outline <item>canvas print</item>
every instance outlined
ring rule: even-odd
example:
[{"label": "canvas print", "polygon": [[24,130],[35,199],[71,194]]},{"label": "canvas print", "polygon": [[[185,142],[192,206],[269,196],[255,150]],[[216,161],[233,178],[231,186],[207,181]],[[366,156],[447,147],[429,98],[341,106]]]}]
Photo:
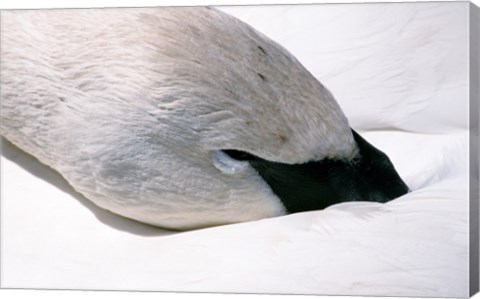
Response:
[{"label": "canvas print", "polygon": [[340,295],[466,297],[477,291],[478,281],[478,239],[472,237],[478,216],[478,113],[478,8],[467,2],[427,3],[322,4],[296,5],[23,10],[1,11],[1,66],[2,202],[1,287],[10,288]]}]

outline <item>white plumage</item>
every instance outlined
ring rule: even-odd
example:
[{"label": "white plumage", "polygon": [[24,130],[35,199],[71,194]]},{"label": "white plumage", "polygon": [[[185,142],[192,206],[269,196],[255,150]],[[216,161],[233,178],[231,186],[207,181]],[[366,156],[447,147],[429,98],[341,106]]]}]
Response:
[{"label": "white plumage", "polygon": [[153,9],[3,12],[2,33],[2,135],[61,173],[75,189],[102,207],[124,216],[162,227],[184,229],[253,220],[285,214],[283,205],[251,167],[244,167],[244,171],[235,175],[226,175],[214,167],[212,151],[227,149],[243,150],[268,160],[286,163],[300,163],[328,157],[351,158],[356,150],[347,120],[329,92],[285,50],[247,25],[219,11],[205,8]]},{"label": "white plumage", "polygon": [[[388,154],[413,192],[388,204],[360,203],[339,204],[328,209],[172,235],[167,232],[116,217],[96,208],[66,186],[59,176],[7,144],[3,144],[3,156],[2,241],[2,284],[7,287],[71,288],[196,291],[404,296],[468,297],[468,113],[468,55],[468,42],[466,38],[468,3],[421,3],[417,4],[389,4],[222,8],[246,21],[291,50],[308,69],[331,89],[354,127],[377,130],[365,133],[365,137]],[[71,195],[80,200],[72,202]]]}]

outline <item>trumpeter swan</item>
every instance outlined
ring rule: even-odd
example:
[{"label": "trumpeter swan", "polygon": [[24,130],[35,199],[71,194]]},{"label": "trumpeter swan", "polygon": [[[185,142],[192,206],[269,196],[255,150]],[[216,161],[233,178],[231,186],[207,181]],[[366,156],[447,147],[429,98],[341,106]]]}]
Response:
[{"label": "trumpeter swan", "polygon": [[253,220],[295,212],[322,208],[342,201],[363,200],[384,202],[404,194],[408,189],[396,172],[387,156],[372,146],[352,129],[332,94],[320,83],[285,49],[241,21],[215,9],[205,8],[131,9],[8,11],[2,12],[1,85],[1,130],[4,137],[62,174],[74,188],[101,207],[123,216],[154,225],[175,229],[187,229]]}]

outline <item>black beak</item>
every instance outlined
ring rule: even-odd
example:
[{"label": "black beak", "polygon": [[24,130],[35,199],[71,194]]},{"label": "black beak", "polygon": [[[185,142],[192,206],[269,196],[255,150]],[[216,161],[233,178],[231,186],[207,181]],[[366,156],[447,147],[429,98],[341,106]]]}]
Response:
[{"label": "black beak", "polygon": [[[353,136],[359,149],[358,155],[353,160],[340,160],[328,159],[301,164],[285,164],[269,161],[250,155],[239,157],[243,160],[248,160],[251,165],[268,184],[272,190],[282,201],[288,212],[293,213],[302,211],[323,209],[333,204],[350,201],[370,201],[384,203],[405,194],[410,190],[400,177],[387,156],[370,144],[352,129]],[[230,156],[241,155],[239,151],[226,151]]]}]

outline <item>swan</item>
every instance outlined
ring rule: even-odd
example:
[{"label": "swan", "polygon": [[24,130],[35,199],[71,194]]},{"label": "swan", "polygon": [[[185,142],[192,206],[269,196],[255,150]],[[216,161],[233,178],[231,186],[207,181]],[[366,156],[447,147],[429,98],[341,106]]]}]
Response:
[{"label": "swan", "polygon": [[15,145],[60,173],[75,189],[97,205],[119,215],[152,225],[177,230],[185,230],[254,220],[327,207],[344,201],[366,201],[385,202],[403,195],[409,191],[387,156],[354,131],[332,94],[284,48],[241,21],[216,9],[205,7],[189,8],[154,8],[132,9],[2,11],[1,84],[1,134]]}]

